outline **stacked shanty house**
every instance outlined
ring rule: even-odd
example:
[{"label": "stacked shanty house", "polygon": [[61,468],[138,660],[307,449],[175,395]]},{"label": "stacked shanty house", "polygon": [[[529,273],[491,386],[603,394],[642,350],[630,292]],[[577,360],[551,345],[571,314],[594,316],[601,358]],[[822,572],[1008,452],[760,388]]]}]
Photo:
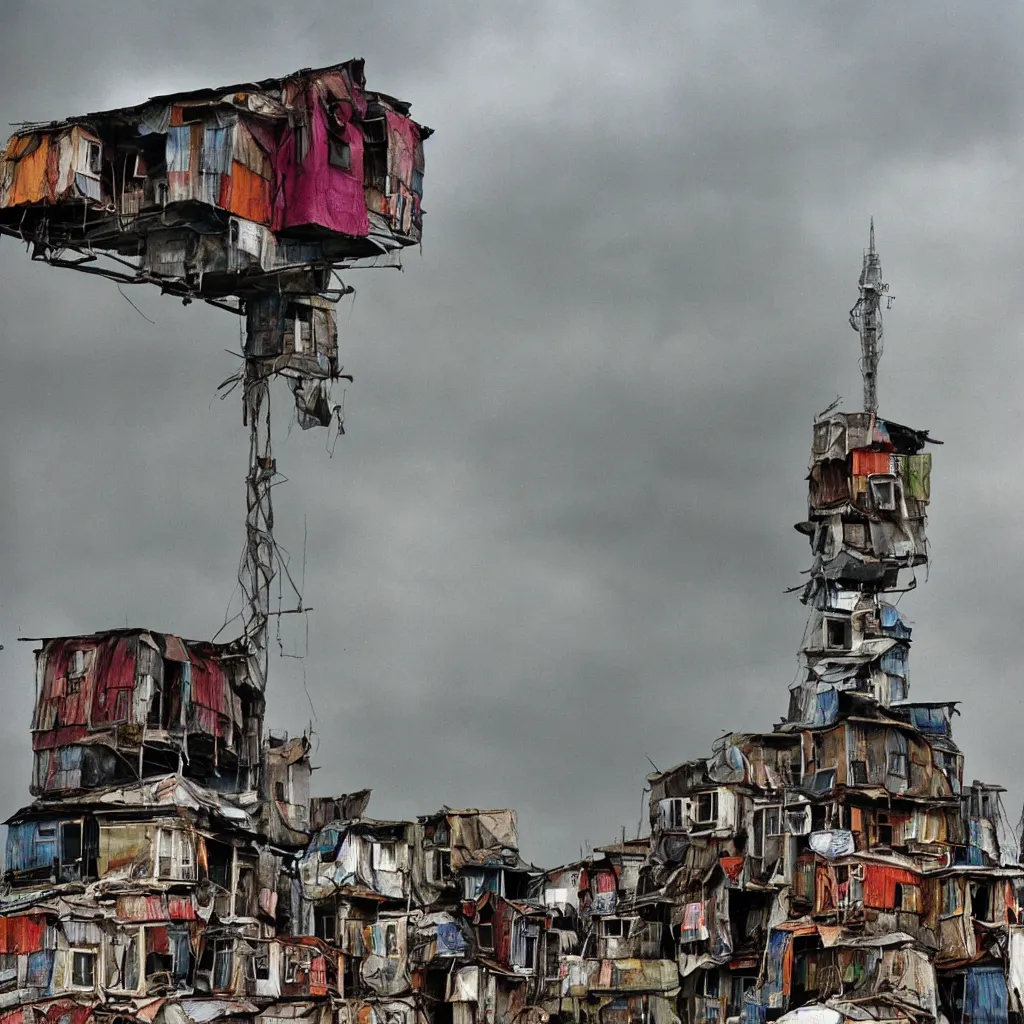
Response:
[{"label": "stacked shanty house", "polygon": [[930,496],[929,435],[870,414],[829,411],[815,423],[810,470],[809,517],[797,527],[810,538],[814,560],[803,596],[811,610],[787,717],[768,734],[729,734],[716,742],[711,756],[651,775],[651,855],[641,874],[636,904],[640,919],[659,922],[670,935],[679,970],[679,1016],[686,1021],[793,1019],[816,1024],[861,1020],[1002,1024],[1021,1013],[1021,929],[1017,927],[1024,876],[996,786],[963,783],[963,759],[951,735],[955,701],[912,700],[907,687],[911,631],[896,605],[928,558],[924,515]]}]

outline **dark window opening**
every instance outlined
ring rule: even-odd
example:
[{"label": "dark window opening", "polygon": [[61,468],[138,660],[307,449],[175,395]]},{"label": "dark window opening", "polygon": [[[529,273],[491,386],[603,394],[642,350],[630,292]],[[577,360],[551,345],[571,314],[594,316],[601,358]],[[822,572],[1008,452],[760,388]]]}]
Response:
[{"label": "dark window opening", "polygon": [[168,952],[156,952],[152,951],[146,953],[145,972],[146,978],[151,978],[156,975],[163,974],[170,976],[173,972],[173,956]]},{"label": "dark window opening", "polygon": [[332,133],[328,140],[328,161],[331,166],[347,171],[351,170],[351,148],[349,144]]},{"label": "dark window opening", "polygon": [[827,827],[826,823],[827,819],[825,805],[812,805],[811,810],[811,831],[824,831]]},{"label": "dark window opening", "polygon": [[982,883],[970,883],[972,915],[975,919],[987,922],[991,917],[991,890],[989,885]]},{"label": "dark window opening", "polygon": [[727,1016],[740,1016],[744,1010],[748,997],[751,996],[757,984],[757,976],[733,976],[730,981],[730,989],[727,1010]]},{"label": "dark window opening", "polygon": [[848,619],[827,617],[825,621],[826,631],[826,648],[831,649],[840,649],[847,650],[852,647],[852,622]]},{"label": "dark window opening", "polygon": [[698,983],[698,993],[706,998],[718,999],[719,995],[719,975],[717,971],[713,970],[705,970],[702,975],[701,979]]},{"label": "dark window opening", "polygon": [[259,946],[252,959],[254,980],[261,981],[266,981],[270,980],[270,957],[269,946],[265,944]]},{"label": "dark window opening", "polygon": [[207,839],[207,851],[208,873],[209,880],[222,889],[230,890],[231,860],[231,848]]},{"label": "dark window opening", "polygon": [[868,783],[868,774],[867,763],[862,760],[856,760],[850,762],[851,783],[856,786],[866,786]]},{"label": "dark window opening", "polygon": [[83,873],[82,854],[82,824],[78,822],[61,823],[60,829],[61,847],[60,877],[62,881],[73,881],[81,878]]},{"label": "dark window opening", "polygon": [[216,941],[214,949],[213,986],[214,991],[225,991],[230,987],[233,971],[233,942],[228,941]]},{"label": "dark window opening", "polygon": [[878,844],[891,847],[893,845],[894,833],[893,826],[889,819],[887,814],[880,814],[876,817],[876,840]]},{"label": "dark window opening", "polygon": [[96,954],[92,952],[80,951],[75,950],[73,954],[72,963],[72,985],[77,988],[93,988],[95,984],[95,970]]},{"label": "dark window opening", "polygon": [[315,935],[324,941],[335,942],[337,935],[337,918],[334,908],[326,908],[314,907],[314,915]]},{"label": "dark window opening", "polygon": [[697,796],[695,807],[696,807],[696,821],[699,823],[705,823],[716,822],[718,815],[718,793],[715,791],[708,793],[702,793]]},{"label": "dark window opening", "polygon": [[486,949],[493,949],[493,930],[492,926],[489,922],[488,924],[478,924],[477,931],[478,942],[481,948]]}]

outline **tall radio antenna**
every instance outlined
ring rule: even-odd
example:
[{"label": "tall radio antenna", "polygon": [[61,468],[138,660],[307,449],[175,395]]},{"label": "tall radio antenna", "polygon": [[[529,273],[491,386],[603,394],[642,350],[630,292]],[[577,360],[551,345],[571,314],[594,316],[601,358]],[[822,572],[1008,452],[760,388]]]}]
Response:
[{"label": "tall radio antenna", "polygon": [[891,305],[892,298],[888,296],[889,285],[883,282],[880,258],[876,250],[873,216],[870,223],[869,247],[864,254],[862,271],[859,282],[860,295],[857,302],[851,310],[849,316],[850,326],[860,334],[862,352],[860,365],[863,379],[864,410],[872,414],[877,414],[877,378],[878,366],[883,350],[883,334],[881,308],[881,295],[887,295],[887,307]]}]

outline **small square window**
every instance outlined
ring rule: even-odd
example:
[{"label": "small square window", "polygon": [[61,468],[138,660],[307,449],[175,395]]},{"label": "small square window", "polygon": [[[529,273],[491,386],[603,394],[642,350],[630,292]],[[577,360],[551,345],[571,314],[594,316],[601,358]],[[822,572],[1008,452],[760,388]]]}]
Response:
[{"label": "small square window", "polygon": [[824,620],[825,632],[825,645],[826,649],[848,650],[852,648],[852,623],[849,618],[841,617],[826,616]]},{"label": "small square window", "polygon": [[897,496],[895,480],[894,476],[886,474],[869,475],[868,482],[873,507],[877,510],[895,511],[896,507]]}]

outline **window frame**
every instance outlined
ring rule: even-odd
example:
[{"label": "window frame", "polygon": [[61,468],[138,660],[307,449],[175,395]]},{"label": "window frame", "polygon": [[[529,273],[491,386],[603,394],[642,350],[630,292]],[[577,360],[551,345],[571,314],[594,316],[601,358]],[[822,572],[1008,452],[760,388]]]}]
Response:
[{"label": "window frame", "polygon": [[[850,651],[853,646],[853,625],[851,616],[828,613],[824,613],[822,619],[822,649],[832,651]],[[840,643],[834,642],[833,631],[837,627],[843,631]]]},{"label": "window frame", "polygon": [[[878,511],[896,511],[899,504],[899,493],[895,475],[890,473],[870,474],[867,478],[868,491],[871,499],[872,508]],[[883,501],[878,500],[881,491]],[[883,492],[887,487],[889,494]]]},{"label": "window frame", "polygon": [[[97,949],[85,947],[69,947],[70,961],[70,981],[69,988],[75,991],[95,991],[98,961]],[[90,966],[89,972],[92,980],[88,983],[76,981],[76,976],[79,958],[83,958],[89,962]]]},{"label": "window frame", "polygon": [[[716,825],[719,820],[719,791],[716,789],[696,794],[691,801],[692,818],[696,825]],[[707,801],[710,814],[706,817],[702,817],[702,801]]]}]

